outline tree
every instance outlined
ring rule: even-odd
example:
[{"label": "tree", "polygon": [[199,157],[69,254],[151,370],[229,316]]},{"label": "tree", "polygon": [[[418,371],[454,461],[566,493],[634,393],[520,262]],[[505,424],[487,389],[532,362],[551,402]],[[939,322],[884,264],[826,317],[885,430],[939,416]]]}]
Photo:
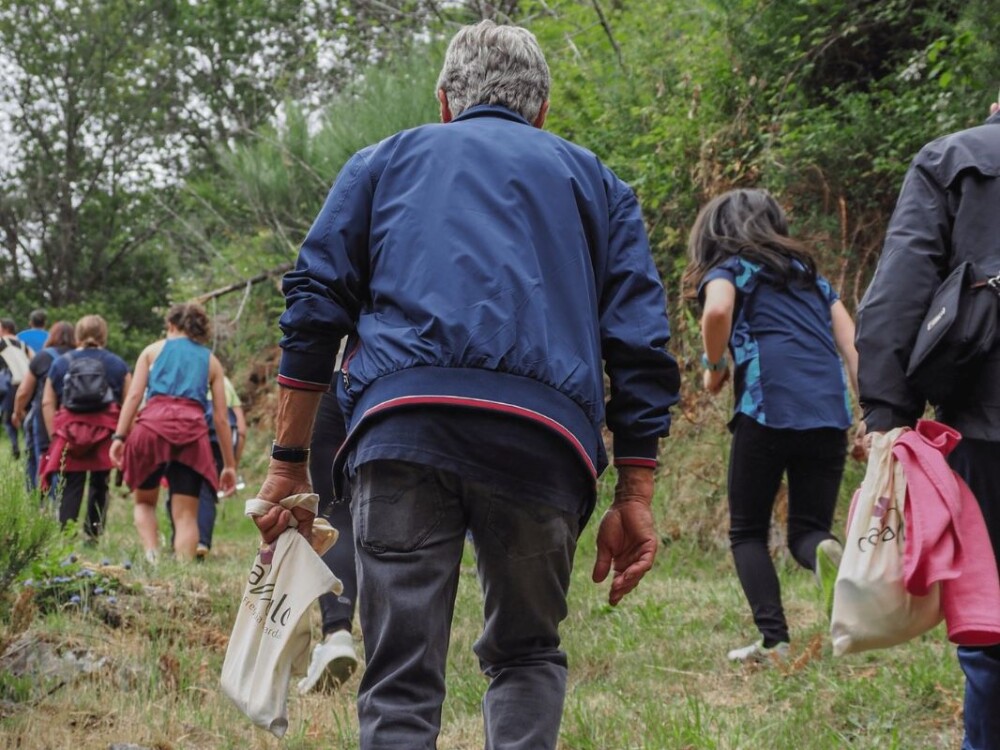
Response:
[{"label": "tree", "polygon": [[0,170],[0,226],[4,239],[0,270],[4,282],[32,286],[38,299],[56,305],[77,301],[86,291],[98,289],[111,268],[157,232],[143,190],[170,184],[183,166],[180,144],[161,128],[174,88],[170,79],[166,48],[157,34],[172,11],[165,0],[72,4],[43,1],[29,4],[7,4],[0,8],[0,48],[7,55],[0,97],[8,124],[11,160]]},{"label": "tree", "polygon": [[[277,106],[287,98],[311,103],[314,110],[354,74],[355,61],[389,53],[396,42],[373,54],[377,41],[394,40],[403,28],[410,34],[425,32],[430,9],[412,2],[387,16],[403,18],[391,33],[383,24],[386,12],[354,14],[352,8],[379,4],[341,0],[77,0],[0,0],[0,144],[12,156],[0,166],[0,282],[33,299],[58,308],[107,292],[111,269],[135,266],[134,257],[141,248],[155,248],[167,222],[175,219],[176,192],[187,174],[214,162],[217,143],[238,142],[275,117]],[[157,285],[164,299],[170,289],[161,283]]]}]

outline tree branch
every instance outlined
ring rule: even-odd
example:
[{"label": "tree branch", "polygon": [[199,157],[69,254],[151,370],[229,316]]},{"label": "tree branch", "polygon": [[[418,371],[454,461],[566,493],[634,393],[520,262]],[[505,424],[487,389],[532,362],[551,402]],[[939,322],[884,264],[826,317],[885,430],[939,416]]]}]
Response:
[{"label": "tree branch", "polygon": [[193,301],[203,304],[208,301],[233,292],[243,290],[249,285],[257,284],[292,269],[295,264],[287,262],[269,270],[260,273],[254,276],[211,291],[195,297]]},{"label": "tree branch", "polygon": [[619,66],[623,72],[628,73],[624,62],[622,52],[620,47],[614,36],[613,31],[600,5],[599,0],[591,0],[600,22],[615,52]]}]

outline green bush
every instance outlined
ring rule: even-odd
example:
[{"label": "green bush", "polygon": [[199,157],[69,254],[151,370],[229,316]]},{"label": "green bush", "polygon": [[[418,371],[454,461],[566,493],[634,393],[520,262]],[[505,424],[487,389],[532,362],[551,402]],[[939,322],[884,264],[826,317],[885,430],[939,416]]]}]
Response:
[{"label": "green bush", "polygon": [[23,466],[0,462],[0,564],[0,614],[5,610],[14,583],[23,572],[45,555],[48,549],[61,538],[57,521],[48,513],[44,511],[38,494],[25,490]]}]

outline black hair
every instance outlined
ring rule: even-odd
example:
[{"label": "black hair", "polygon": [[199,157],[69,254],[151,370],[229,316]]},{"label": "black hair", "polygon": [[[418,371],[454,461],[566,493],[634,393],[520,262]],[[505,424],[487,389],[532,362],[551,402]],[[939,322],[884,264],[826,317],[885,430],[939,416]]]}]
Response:
[{"label": "black hair", "polygon": [[805,244],[789,236],[787,218],[781,207],[765,189],[734,189],[714,198],[701,209],[691,230],[688,245],[689,264],[684,273],[683,284],[685,296],[690,299],[696,298],[698,287],[707,272],[734,256],[739,256],[767,268],[769,280],[781,286],[794,282],[814,283],[817,275],[815,260]]}]

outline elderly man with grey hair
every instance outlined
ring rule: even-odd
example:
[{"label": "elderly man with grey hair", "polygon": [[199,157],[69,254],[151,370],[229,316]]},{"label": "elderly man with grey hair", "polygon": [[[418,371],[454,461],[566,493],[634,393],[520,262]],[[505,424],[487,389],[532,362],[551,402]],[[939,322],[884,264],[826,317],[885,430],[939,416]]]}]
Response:
[{"label": "elderly man with grey hair", "polygon": [[[677,363],[666,350],[669,334],[664,295],[634,193],[590,152],[542,130],[548,109],[549,71],[535,37],[524,29],[485,21],[459,30],[448,48],[437,91],[443,123],[406,130],[357,153],[345,164],[282,286],[286,295],[275,446],[260,498],[272,502],[309,488],[307,448],[319,396],[329,385],[340,338],[349,337],[337,380],[338,398],[347,422],[347,437],[331,468],[341,497],[350,496],[358,567],[359,609],[367,663],[358,693],[361,748],[435,748],[445,693],[445,666],[464,543],[471,536],[484,602],[484,627],[474,649],[489,683],[483,699],[486,748],[555,748],[567,681],[567,656],[560,648],[559,624],[567,615],[567,592],[579,533],[596,506],[596,479],[608,464],[602,428],[612,433],[618,477],[614,500],[601,518],[593,578],[600,583],[613,571],[608,601],[616,605],[651,568],[657,545],[651,506],[659,437],[667,435],[679,384]],[[301,533],[311,535],[311,514],[276,507],[256,521],[266,543],[276,538],[296,515]],[[604,372],[610,380],[610,398],[604,396]]]}]

